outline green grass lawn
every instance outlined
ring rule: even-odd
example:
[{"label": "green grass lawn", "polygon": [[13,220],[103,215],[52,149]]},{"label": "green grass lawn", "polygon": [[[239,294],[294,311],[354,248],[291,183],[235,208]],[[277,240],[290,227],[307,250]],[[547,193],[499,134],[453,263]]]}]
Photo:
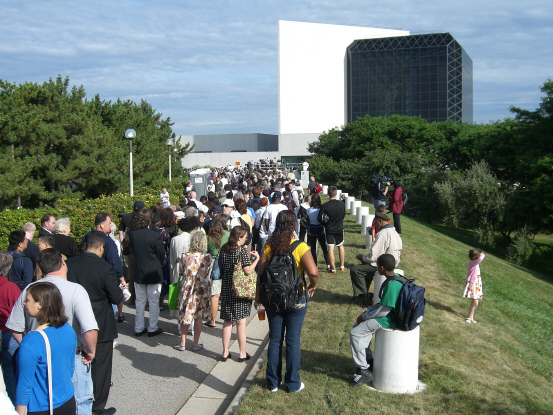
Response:
[{"label": "green grass lawn", "polygon": [[[481,266],[484,296],[474,315],[479,324],[465,324],[470,300],[461,297],[465,279],[471,240],[462,232],[424,224],[402,216],[403,248],[400,267],[408,278],[416,278],[416,283],[425,287],[427,303],[424,322],[421,326],[419,380],[427,385],[427,391],[414,395],[396,395],[373,392],[365,386],[354,388],[348,387],[355,369],[351,356],[348,333],[357,315],[362,312],[362,307],[352,304],[352,291],[349,273],[326,274],[321,251],[318,260],[320,275],[318,288],[309,306],[302,333],[301,378],[307,388],[299,394],[271,393],[266,389],[265,367],[259,372],[251,388],[238,409],[237,414],[389,414],[408,413],[431,414],[553,414],[553,279],[550,274],[513,265],[489,251]],[[346,264],[348,268],[356,263],[355,254],[364,252],[365,238],[352,215],[346,214],[345,230]]]}]

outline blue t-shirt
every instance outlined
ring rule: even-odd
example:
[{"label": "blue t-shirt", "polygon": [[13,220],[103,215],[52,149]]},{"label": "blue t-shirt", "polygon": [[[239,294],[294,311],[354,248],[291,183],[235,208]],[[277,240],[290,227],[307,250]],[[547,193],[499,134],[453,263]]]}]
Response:
[{"label": "blue t-shirt", "polygon": [[[27,406],[27,412],[44,411],[49,410],[49,404],[46,347],[44,339],[41,334],[35,331],[31,331],[22,339],[17,356],[16,383],[16,397],[15,401],[17,405]],[[43,330],[49,340],[51,351],[53,404],[54,408],[58,408],[74,396],[74,388],[71,380],[74,369],[77,341],[75,333],[72,327],[67,323],[58,328],[50,327]]]}]

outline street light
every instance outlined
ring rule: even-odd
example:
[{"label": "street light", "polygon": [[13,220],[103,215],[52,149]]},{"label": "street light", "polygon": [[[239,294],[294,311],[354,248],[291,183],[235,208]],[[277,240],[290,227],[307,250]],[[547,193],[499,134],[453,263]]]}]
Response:
[{"label": "street light", "polygon": [[165,143],[168,149],[169,168],[169,180],[171,183],[171,148],[173,145],[173,140],[170,138],[168,138]]},{"label": "street light", "polygon": [[130,163],[130,196],[133,196],[133,172],[132,151],[132,140],[137,137],[136,136],[136,132],[132,129],[127,129],[125,132],[125,136],[128,140],[129,138],[130,153],[129,157]]}]

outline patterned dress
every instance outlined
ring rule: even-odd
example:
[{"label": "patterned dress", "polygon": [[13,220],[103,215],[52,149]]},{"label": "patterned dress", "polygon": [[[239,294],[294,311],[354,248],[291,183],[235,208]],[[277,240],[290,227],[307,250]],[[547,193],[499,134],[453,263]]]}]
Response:
[{"label": "patterned dress", "polygon": [[183,273],[183,279],[181,282],[178,303],[179,318],[178,319],[180,324],[191,324],[196,317],[205,320],[210,319],[211,303],[210,280],[209,270],[211,261],[211,255],[202,253],[188,253],[182,255],[182,264],[181,269]]},{"label": "patterned dress", "polygon": [[241,258],[241,263],[242,267],[248,267],[251,263],[250,255],[244,247],[233,249],[228,252],[221,249],[219,252],[219,259],[222,265],[222,287],[220,299],[220,318],[225,321],[235,321],[246,318],[250,315],[252,306],[252,300],[248,300],[235,297],[232,291],[232,280],[234,267],[238,259],[238,253],[240,250]]}]

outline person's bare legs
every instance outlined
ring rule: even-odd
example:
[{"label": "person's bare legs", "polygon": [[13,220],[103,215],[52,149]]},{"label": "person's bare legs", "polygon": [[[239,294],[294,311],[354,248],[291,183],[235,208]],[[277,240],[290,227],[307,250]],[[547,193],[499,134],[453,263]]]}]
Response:
[{"label": "person's bare legs", "polygon": [[220,294],[216,294],[211,297],[212,304],[211,307],[211,316],[210,325],[214,326],[218,309],[218,306]]},{"label": "person's bare legs", "polygon": [[181,336],[180,346],[185,347],[187,333],[189,328],[189,324],[187,324],[181,323],[180,328],[180,338]]},{"label": "person's bare legs", "polygon": [[336,269],[335,265],[334,250],[334,245],[327,245],[328,251],[328,255],[330,264],[330,268],[331,270],[335,270]]},{"label": "person's bare legs", "polygon": [[338,247],[340,263],[341,264],[341,268],[344,268],[345,258],[345,249],[343,244]]},{"label": "person's bare legs", "polygon": [[237,330],[237,338],[240,352],[239,354],[239,358],[245,358],[246,356],[246,349],[245,351],[246,343],[246,318],[242,318],[244,319],[241,319],[236,322]]},{"label": "person's bare legs", "polygon": [[120,318],[124,317],[123,314],[123,302],[121,302],[121,303],[117,305],[117,310],[118,318]]},{"label": "person's bare legs", "polygon": [[471,303],[469,310],[468,319],[473,320],[475,310],[478,305],[479,301],[480,300],[474,299],[473,300],[472,298]]},{"label": "person's bare legs", "polygon": [[228,349],[232,332],[232,328],[233,322],[229,321],[224,321],[223,324],[222,340],[223,342],[223,355],[222,353],[223,358],[228,357],[229,351]]},{"label": "person's bare legs", "polygon": [[199,347],[200,345],[199,341],[202,329],[202,319],[197,317],[194,321],[194,334],[193,332],[194,337],[194,341],[193,346],[195,347]]}]

